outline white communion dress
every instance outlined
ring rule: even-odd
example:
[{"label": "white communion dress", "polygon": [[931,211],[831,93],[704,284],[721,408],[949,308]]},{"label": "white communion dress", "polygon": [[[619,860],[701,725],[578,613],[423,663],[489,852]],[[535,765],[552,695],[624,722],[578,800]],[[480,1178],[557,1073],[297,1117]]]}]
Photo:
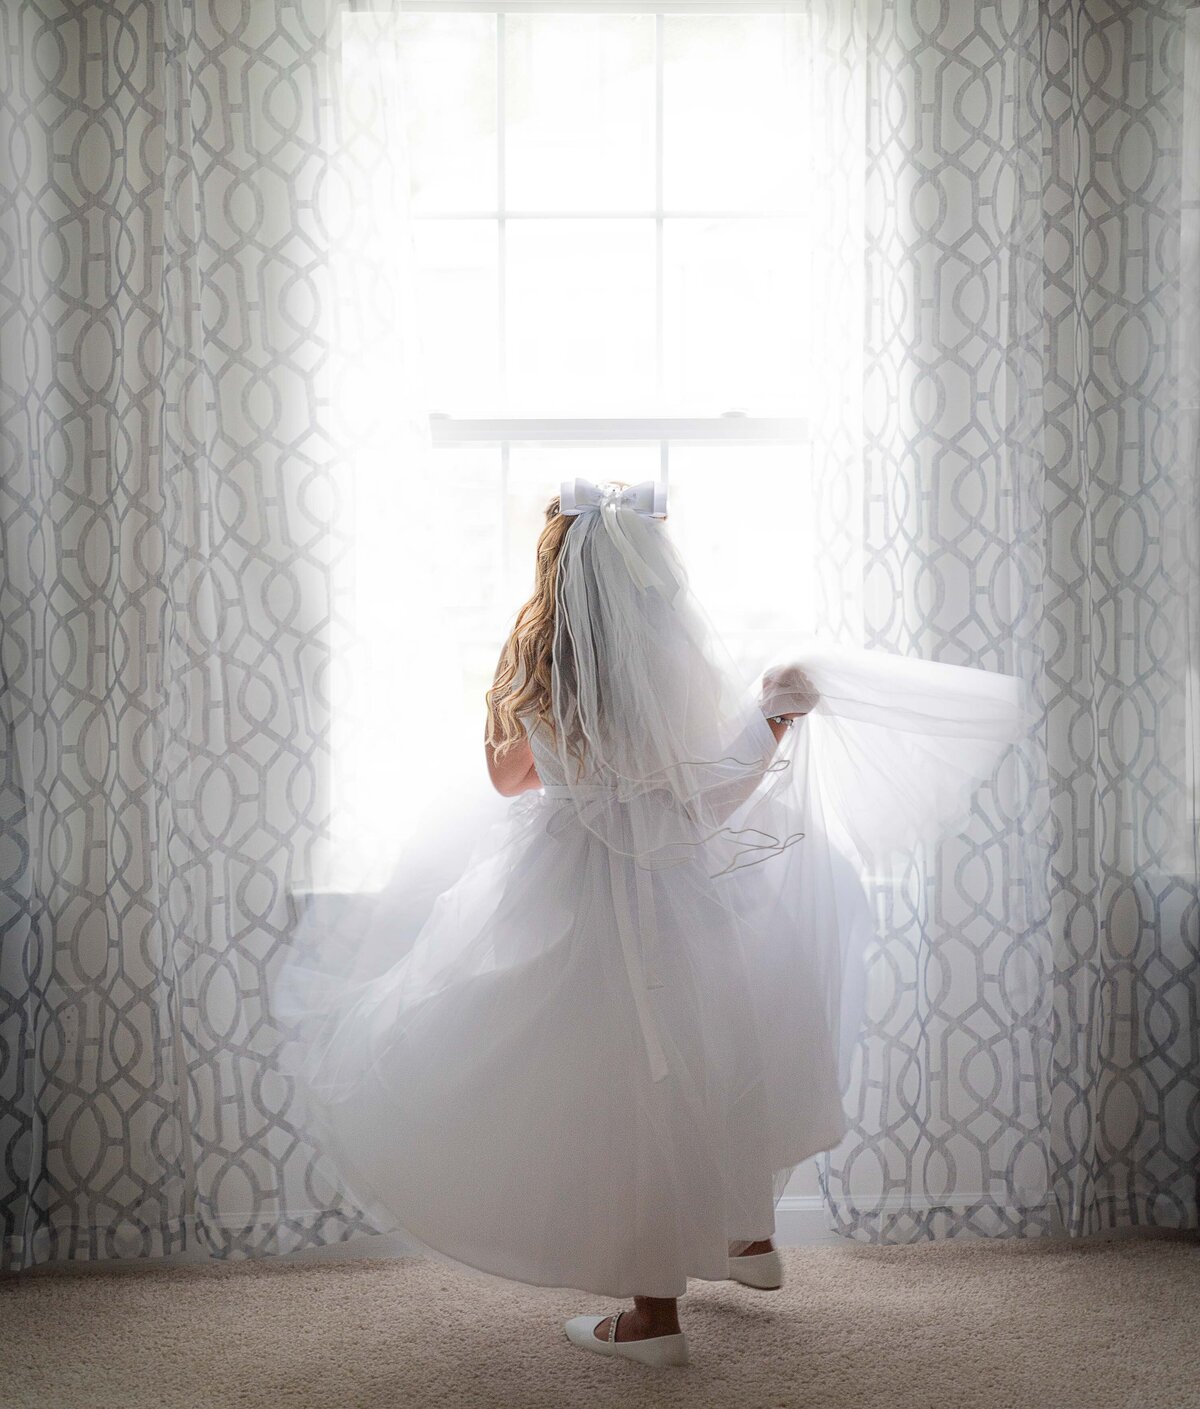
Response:
[{"label": "white communion dress", "polygon": [[382,890],[306,913],[277,997],[280,1017],[296,1031],[295,1062],[316,1137],[362,1205],[379,1211],[430,1256],[499,1277],[620,1297],[683,1295],[688,1278],[725,1279],[730,1249],[773,1234],[775,1205],[797,1163],[840,1142],[847,1126],[841,1103],[861,1015],[865,948],[878,936],[862,877],[882,853],[943,833],[1027,722],[1018,682],[1011,676],[826,645],[799,648],[774,707],[806,710],[777,749],[756,680],[748,689],[724,659],[661,522],[638,509],[635,495],[605,490],[570,525],[559,564],[551,720],[524,719],[542,788],[519,795],[477,835],[454,880],[433,885],[420,858],[403,858]]}]

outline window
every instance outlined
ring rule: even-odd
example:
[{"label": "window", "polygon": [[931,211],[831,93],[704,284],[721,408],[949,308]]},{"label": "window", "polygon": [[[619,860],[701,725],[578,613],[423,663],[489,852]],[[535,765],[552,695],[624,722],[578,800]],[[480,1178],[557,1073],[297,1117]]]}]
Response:
[{"label": "window", "polygon": [[[699,599],[748,673],[815,627],[809,427],[820,349],[808,335],[819,270],[814,235],[822,214],[811,169],[820,162],[800,17],[785,5],[594,5],[410,3],[400,17],[395,76],[403,119],[387,140],[404,142],[420,364],[433,448],[428,458],[443,503],[453,504],[459,570],[444,604],[454,645],[456,704],[483,724],[483,698],[512,617],[531,589],[534,545],[546,503],[566,477],[668,480],[672,534],[682,549]],[[365,733],[347,730],[342,766],[378,789],[379,805],[355,806],[371,833],[396,791],[373,777]],[[369,9],[357,42],[349,15],[347,53],[372,45]],[[376,635],[394,628],[393,598],[381,595]],[[388,200],[365,181],[354,200]],[[385,543],[376,543],[376,560],[392,570]],[[386,229],[391,216],[383,206],[370,223]]]},{"label": "window", "polygon": [[[413,198],[426,307],[431,395],[441,408],[459,415],[585,416],[716,415],[731,409],[799,412],[801,291],[797,250],[803,220],[792,90],[781,14],[693,15],[638,13],[416,13],[404,20]],[[470,332],[471,355],[462,358],[462,332]]]},{"label": "window", "polygon": [[[805,490],[805,204],[798,82],[785,12],[705,13],[488,10],[446,12],[435,7],[405,15],[403,38],[414,225],[428,391],[446,475],[494,487],[506,532],[494,542],[483,525],[475,559],[488,567],[465,591],[463,626],[474,635],[474,691],[489,684],[498,643],[497,601],[511,614],[527,591],[540,510],[561,479],[577,474],[635,480],[666,474],[671,487],[672,527],[692,567],[698,593],[740,651],[752,656],[764,630],[795,622],[804,552],[793,537]],[[752,501],[786,510],[787,538],[770,543],[770,515],[733,515],[717,483],[725,477]]]}]

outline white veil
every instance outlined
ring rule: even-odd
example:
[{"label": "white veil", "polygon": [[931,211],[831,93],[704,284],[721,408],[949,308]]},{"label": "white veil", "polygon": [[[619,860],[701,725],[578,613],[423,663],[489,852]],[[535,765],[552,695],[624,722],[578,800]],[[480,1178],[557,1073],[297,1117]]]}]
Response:
[{"label": "white veil", "polygon": [[[974,791],[1033,719],[1016,676],[817,641],[800,642],[793,660],[770,668],[761,681],[744,681],[688,588],[686,571],[666,531],[662,488],[650,482],[630,487],[576,480],[562,484],[559,512],[576,517],[560,550],[553,649],[552,748],[558,777],[544,788],[609,849],[611,881],[625,959],[653,1076],[659,1080],[668,1071],[648,992],[656,987],[654,949],[665,901],[645,873],[694,859],[711,878],[728,878],[718,893],[733,914],[756,914],[769,928],[793,931],[838,1051],[839,1085],[845,1086],[862,1011],[865,946],[873,933],[861,884],[891,853],[936,840],[967,819]],[[804,715],[778,747],[766,717],[785,713]],[[732,874],[782,855],[747,890]],[[833,922],[837,937],[809,933]],[[618,862],[634,862],[632,886]]]},{"label": "white veil", "polygon": [[549,794],[568,800],[577,819],[613,851],[650,871],[699,857],[712,875],[779,852],[800,837],[760,826],[743,809],[767,776],[788,768],[786,760],[774,758],[775,744],[756,690],[745,685],[689,590],[686,572],[664,524],[663,490],[650,482],[630,487],[577,480],[562,484],[559,512],[574,517],[560,551],[553,644],[552,723],[545,745],[554,751],[559,777],[546,783]]}]

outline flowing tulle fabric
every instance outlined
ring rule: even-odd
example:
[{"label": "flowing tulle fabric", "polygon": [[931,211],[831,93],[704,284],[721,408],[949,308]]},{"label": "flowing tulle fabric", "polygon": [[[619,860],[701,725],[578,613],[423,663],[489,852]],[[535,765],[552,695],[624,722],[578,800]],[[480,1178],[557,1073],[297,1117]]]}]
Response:
[{"label": "flowing tulle fabric", "polygon": [[617,1296],[681,1296],[689,1277],[724,1279],[730,1249],[773,1234],[775,1206],[796,1164],[839,1143],[847,1127],[841,1101],[861,1020],[866,948],[878,935],[862,878],[889,853],[944,834],[967,815],[972,792],[1028,722],[1016,678],[814,642],[798,646],[793,662],[810,686],[809,709],[777,749],[754,682],[739,681],[691,593],[664,526],[610,500],[571,525],[560,566],[552,720],[526,722],[542,787],[506,803],[474,797],[445,808],[379,891],[315,902],[302,917],[276,996],[276,1016],[295,1030],[292,1067],[310,1110],[311,1128],[357,1198],[431,1255],[490,1275]]}]

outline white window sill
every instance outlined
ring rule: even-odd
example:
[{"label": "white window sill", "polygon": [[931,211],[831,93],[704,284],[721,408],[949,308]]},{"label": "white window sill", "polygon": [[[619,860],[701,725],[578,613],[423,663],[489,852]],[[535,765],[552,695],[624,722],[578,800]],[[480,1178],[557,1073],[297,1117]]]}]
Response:
[{"label": "white window sill", "polygon": [[434,448],[487,444],[639,443],[668,441],[679,444],[731,443],[802,444],[809,440],[808,423],[802,419],[752,416],[732,412],[710,417],[465,418],[436,413],[430,415],[431,438]]}]

